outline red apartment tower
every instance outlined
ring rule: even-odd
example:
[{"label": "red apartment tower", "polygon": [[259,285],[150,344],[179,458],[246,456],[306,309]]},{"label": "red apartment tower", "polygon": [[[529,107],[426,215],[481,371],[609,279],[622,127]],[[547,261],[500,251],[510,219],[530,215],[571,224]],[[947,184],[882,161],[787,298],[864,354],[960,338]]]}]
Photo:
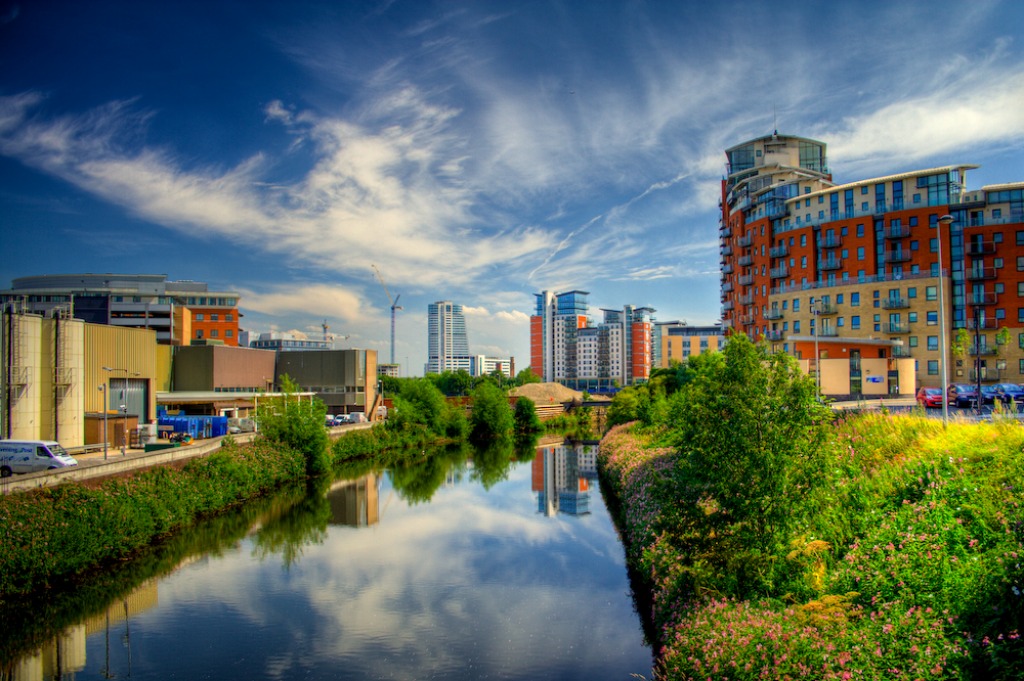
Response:
[{"label": "red apartment tower", "polygon": [[[819,359],[849,359],[848,395],[864,394],[865,382],[881,380],[860,371],[862,358],[912,359],[916,384],[939,386],[940,324],[945,321],[950,382],[1024,382],[1024,181],[967,190],[966,175],[973,165],[950,165],[837,184],[828,169],[825,143],[776,133],[727,149],[728,175],[722,183],[720,230],[722,322],[729,333],[745,333],[755,340],[764,339],[775,349],[810,361],[813,371]],[[916,386],[894,386],[902,395],[913,391]],[[944,291],[945,310],[939,310],[939,292]]]}]

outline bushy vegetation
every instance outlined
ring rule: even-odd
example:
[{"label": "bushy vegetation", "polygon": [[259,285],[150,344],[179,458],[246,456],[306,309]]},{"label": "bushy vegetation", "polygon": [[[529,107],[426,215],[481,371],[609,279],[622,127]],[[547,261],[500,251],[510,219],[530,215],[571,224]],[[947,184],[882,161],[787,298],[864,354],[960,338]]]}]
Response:
[{"label": "bushy vegetation", "polygon": [[514,419],[508,396],[505,392],[492,383],[484,382],[475,388],[472,395],[472,410],[470,420],[471,424],[470,437],[477,442],[508,439],[512,436],[514,427]]},{"label": "bushy vegetation", "polygon": [[1020,678],[1024,671],[1024,647],[1019,639],[1024,618],[1024,516],[1021,509],[1024,480],[1024,429],[1014,420],[979,425],[953,424],[947,429],[924,417],[858,413],[833,422],[788,360],[773,358],[740,337],[734,337],[720,356],[704,359],[671,396],[663,397],[665,418],[613,428],[601,445],[601,471],[622,503],[621,522],[630,562],[649,577],[654,591],[654,618],[661,635],[661,678],[846,678]]},{"label": "bushy vegetation", "polygon": [[303,454],[306,464],[307,475],[314,477],[326,475],[330,471],[331,461],[328,450],[329,438],[324,427],[326,407],[320,399],[298,396],[298,386],[286,374],[280,377],[281,394],[263,398],[258,404],[257,418],[262,435],[267,439]]},{"label": "bushy vegetation", "polygon": [[181,470],[159,467],[130,476],[113,478],[94,488],[72,483],[25,493],[10,494],[0,498],[0,599],[49,586],[101,563],[120,559],[151,543],[155,538],[191,524],[197,517],[223,509],[304,476],[305,464],[303,453],[282,448],[266,440],[259,440],[242,448],[228,441],[225,447],[210,456],[189,461]]}]

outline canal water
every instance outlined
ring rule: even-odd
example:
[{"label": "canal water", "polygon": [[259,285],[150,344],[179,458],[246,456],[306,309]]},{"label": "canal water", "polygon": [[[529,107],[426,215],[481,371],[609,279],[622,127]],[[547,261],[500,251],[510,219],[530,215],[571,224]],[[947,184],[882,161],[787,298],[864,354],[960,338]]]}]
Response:
[{"label": "canal water", "polygon": [[[651,679],[652,655],[635,609],[621,545],[597,484],[595,443],[540,446],[511,461],[507,450],[426,454],[418,462],[389,471],[356,470],[316,490],[291,490],[208,522],[154,549],[149,555],[25,611],[5,613],[2,679],[492,679],[627,680],[635,674]],[[31,649],[19,650],[18,641],[31,641]]]}]

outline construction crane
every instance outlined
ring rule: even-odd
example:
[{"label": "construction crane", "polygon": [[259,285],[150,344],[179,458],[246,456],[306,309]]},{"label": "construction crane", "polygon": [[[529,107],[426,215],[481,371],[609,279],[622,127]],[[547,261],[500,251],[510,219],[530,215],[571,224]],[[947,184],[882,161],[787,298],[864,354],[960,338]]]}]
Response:
[{"label": "construction crane", "polygon": [[390,363],[395,365],[395,327],[396,311],[405,309],[397,304],[400,297],[400,293],[396,298],[392,299],[384,280],[379,270],[375,264],[370,264],[374,271],[384,290],[390,304],[391,316],[391,335],[390,342],[391,346],[390,353]]},{"label": "construction crane", "polygon": [[332,342],[335,340],[344,340],[348,339],[351,335],[332,335],[328,333],[330,327],[325,319],[321,325],[323,332],[323,340],[328,342]]}]

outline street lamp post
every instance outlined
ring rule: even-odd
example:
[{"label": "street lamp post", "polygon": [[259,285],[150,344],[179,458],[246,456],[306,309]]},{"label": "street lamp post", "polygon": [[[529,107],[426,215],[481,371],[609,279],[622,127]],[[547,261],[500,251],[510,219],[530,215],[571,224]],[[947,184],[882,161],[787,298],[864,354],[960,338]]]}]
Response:
[{"label": "street lamp post", "polygon": [[815,346],[815,359],[816,389],[818,397],[820,398],[821,392],[820,359],[819,344],[818,340],[820,329],[819,319],[820,313],[820,300],[816,300],[811,306],[812,320],[814,326],[813,330]]},{"label": "street lamp post", "polygon": [[98,388],[101,392],[103,396],[103,414],[104,418],[103,425],[104,451],[104,459],[106,462],[108,455],[108,402],[106,385],[100,385]]},{"label": "street lamp post", "polygon": [[954,220],[953,215],[945,214],[938,219],[937,235],[938,251],[938,291],[940,338],[939,356],[942,391],[943,427],[948,426],[948,391],[949,387],[948,380],[947,357],[947,335],[946,311],[944,293],[943,259],[942,254],[943,226],[948,227]]}]

